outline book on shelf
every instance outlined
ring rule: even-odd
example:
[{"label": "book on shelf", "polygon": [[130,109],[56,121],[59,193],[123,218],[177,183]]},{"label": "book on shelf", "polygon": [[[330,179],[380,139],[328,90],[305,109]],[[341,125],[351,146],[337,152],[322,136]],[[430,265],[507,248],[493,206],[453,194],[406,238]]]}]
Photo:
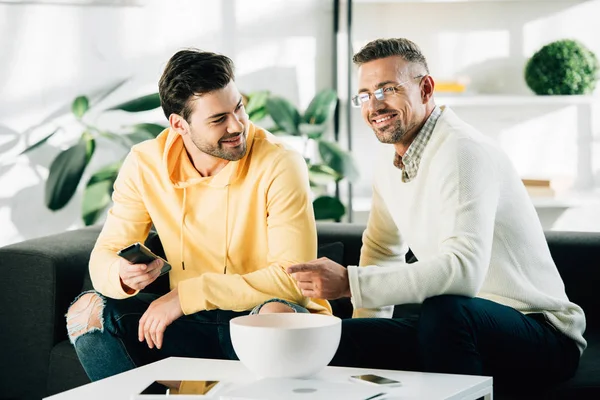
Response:
[{"label": "book on shelf", "polygon": [[551,186],[551,181],[546,179],[522,179],[524,185],[528,192],[530,196],[535,197],[555,197],[555,190]]}]

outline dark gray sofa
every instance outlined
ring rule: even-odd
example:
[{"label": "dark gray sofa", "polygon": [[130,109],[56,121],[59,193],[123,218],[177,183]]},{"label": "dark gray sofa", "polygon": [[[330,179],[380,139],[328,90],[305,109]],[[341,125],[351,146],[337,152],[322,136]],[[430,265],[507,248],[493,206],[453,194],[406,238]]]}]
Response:
[{"label": "dark gray sofa", "polygon": [[[87,265],[90,253],[99,232],[99,227],[91,227],[14,244],[0,249],[0,399],[39,399],[87,383],[88,379],[80,365],[72,347],[67,339],[64,318],[68,305],[83,288],[90,287]],[[588,326],[585,336],[589,345],[582,359],[576,376],[570,381],[530,393],[527,388],[514,388],[518,396],[539,399],[600,399],[600,265],[600,233],[548,232],[547,239],[571,300],[582,306],[586,313]],[[320,254],[336,258],[345,265],[356,264],[359,256],[363,226],[346,224],[320,223],[318,227]],[[333,302],[335,314],[347,318],[352,311],[348,300]],[[162,292],[168,288],[168,280],[161,279],[149,287],[149,291]],[[163,253],[157,236],[152,234],[146,243],[157,253]],[[343,254],[341,245],[327,247],[323,244],[343,242]],[[520,398],[515,394],[506,398]]]}]

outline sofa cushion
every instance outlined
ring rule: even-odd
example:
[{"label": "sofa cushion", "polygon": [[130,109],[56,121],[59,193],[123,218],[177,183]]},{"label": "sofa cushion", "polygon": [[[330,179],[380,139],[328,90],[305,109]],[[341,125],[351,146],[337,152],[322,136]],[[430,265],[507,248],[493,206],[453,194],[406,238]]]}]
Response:
[{"label": "sofa cushion", "polygon": [[51,352],[49,363],[47,386],[47,394],[52,395],[58,393],[89,383],[90,381],[81,365],[74,348],[67,339],[55,345]]},{"label": "sofa cushion", "polygon": [[555,392],[558,398],[565,399],[573,399],[596,398],[600,392],[600,383],[599,379],[600,375],[600,332],[595,331],[584,336],[588,342],[588,346],[582,355],[578,369],[575,376],[568,381],[560,384],[556,387]]},{"label": "sofa cushion", "polygon": [[599,398],[600,390],[600,382],[598,378],[600,375],[600,364],[598,361],[600,358],[600,333],[594,332],[588,335],[585,335],[588,342],[588,347],[585,351],[582,357],[577,371],[574,377],[567,381],[553,385],[547,385],[543,387],[519,387],[509,388],[507,392],[497,393],[494,394],[494,399],[499,400],[528,400],[533,399],[556,400],[585,399],[595,399]]}]

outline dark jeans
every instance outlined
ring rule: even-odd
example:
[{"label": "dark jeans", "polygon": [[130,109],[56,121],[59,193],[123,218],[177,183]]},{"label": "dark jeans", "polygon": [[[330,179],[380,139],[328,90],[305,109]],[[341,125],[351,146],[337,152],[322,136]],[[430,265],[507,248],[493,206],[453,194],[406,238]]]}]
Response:
[{"label": "dark jeans", "polygon": [[547,322],[543,314],[523,314],[513,309],[488,300],[449,295],[428,298],[422,305],[419,316],[388,319],[378,318],[350,319],[343,321],[341,343],[331,365],[403,370],[415,370],[429,372],[493,376],[495,388],[501,389],[518,385],[532,385],[565,380],[573,376],[579,363],[580,353],[574,341],[559,332]]},{"label": "dark jeans", "polygon": [[103,330],[94,330],[77,337],[74,342],[76,352],[88,376],[94,381],[104,378],[171,356],[222,359],[237,359],[230,340],[229,322],[232,318],[250,313],[219,310],[199,312],[191,315],[183,315],[165,329],[162,349],[149,349],[147,343],[138,341],[138,325],[140,319],[152,301],[161,296],[148,293],[140,293],[134,297],[122,300],[106,298],[103,313]]}]

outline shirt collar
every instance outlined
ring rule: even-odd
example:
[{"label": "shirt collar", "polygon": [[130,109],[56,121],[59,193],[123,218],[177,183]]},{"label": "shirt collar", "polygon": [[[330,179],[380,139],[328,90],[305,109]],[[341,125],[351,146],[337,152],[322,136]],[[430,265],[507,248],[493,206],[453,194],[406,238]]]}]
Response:
[{"label": "shirt collar", "polygon": [[402,178],[403,182],[409,182],[416,177],[420,161],[425,148],[431,137],[437,121],[442,114],[442,110],[437,106],[435,106],[432,112],[421,129],[415,137],[403,157],[395,153],[394,165],[403,170]]}]

